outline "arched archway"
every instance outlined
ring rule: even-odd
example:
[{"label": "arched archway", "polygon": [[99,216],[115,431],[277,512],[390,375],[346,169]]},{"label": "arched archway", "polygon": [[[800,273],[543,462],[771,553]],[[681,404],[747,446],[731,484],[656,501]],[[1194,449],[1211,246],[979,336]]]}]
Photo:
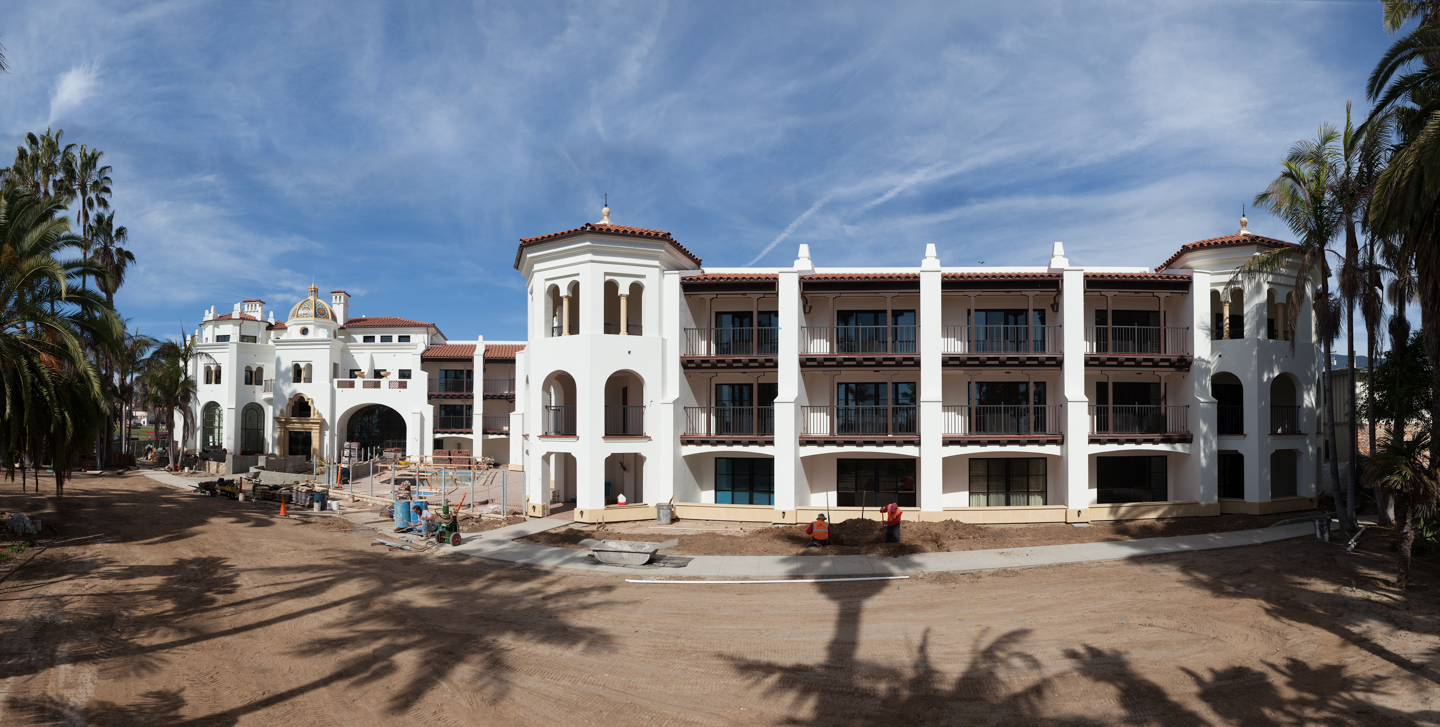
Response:
[{"label": "arched archway", "polygon": [[265,453],[264,430],[264,411],[258,404],[250,403],[245,406],[241,414],[241,433],[239,455],[253,455]]},{"label": "arched archway", "polygon": [[557,435],[574,436],[576,432],[577,413],[576,384],[572,376],[565,371],[556,371],[547,376],[542,385],[541,392],[545,435]]},{"label": "arched archway", "polygon": [[223,428],[223,412],[220,405],[216,402],[210,402],[202,408],[201,450],[207,450],[218,449],[222,447]]},{"label": "arched archway", "polygon": [[604,392],[605,412],[605,436],[644,436],[644,424],[645,396],[643,379],[633,371],[623,370],[614,373],[607,379]]},{"label": "arched archway", "polygon": [[1217,401],[1217,433],[1224,435],[1244,435],[1243,417],[1243,384],[1236,375],[1226,372],[1218,372],[1211,377],[1211,394]]},{"label": "arched archway", "polygon": [[1301,434],[1300,422],[1301,424],[1300,407],[1298,401],[1298,388],[1292,375],[1281,373],[1273,379],[1270,386],[1271,426],[1270,433],[1275,434]]},{"label": "arched archway", "polygon": [[281,410],[282,414],[276,417],[276,450],[290,456],[302,456],[312,459],[318,456],[323,420],[313,401],[303,394],[297,393],[286,402]]},{"label": "arched archway", "polygon": [[370,405],[353,412],[346,425],[345,442],[358,442],[362,450],[372,450],[379,451],[392,448],[406,449],[407,429],[403,416],[395,410],[383,405]]}]

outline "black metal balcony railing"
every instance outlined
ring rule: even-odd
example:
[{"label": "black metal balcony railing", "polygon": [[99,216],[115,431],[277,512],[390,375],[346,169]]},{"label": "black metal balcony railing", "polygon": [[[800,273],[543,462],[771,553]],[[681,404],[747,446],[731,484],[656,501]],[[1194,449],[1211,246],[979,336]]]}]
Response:
[{"label": "black metal balcony railing", "polygon": [[[552,326],[551,331],[551,337],[558,337],[564,335],[564,325],[558,325],[556,326]],[[570,328],[569,335],[579,335],[579,324],[572,324],[568,327]]]},{"label": "black metal balcony railing", "polygon": [[483,380],[482,388],[484,393],[498,393],[502,394],[515,393],[515,378],[501,379],[494,379],[488,378]]},{"label": "black metal balcony railing", "polygon": [[720,407],[686,407],[686,425],[684,434],[691,436],[722,436],[745,435],[774,436],[774,407],[736,407],[722,406]]},{"label": "black metal balcony railing", "polygon": [[473,425],[473,417],[465,416],[437,416],[435,420],[435,429],[451,431],[460,430],[468,431],[472,429]]},{"label": "black metal balcony railing", "polygon": [[1301,418],[1301,406],[1271,406],[1271,434],[1299,434],[1303,433],[1300,426]]},{"label": "black metal balcony railing", "polygon": [[778,355],[779,329],[772,327],[752,327],[736,328],[685,328],[685,339],[684,356],[731,356]]},{"label": "black metal balcony railing", "polygon": [[482,417],[482,428],[485,433],[509,433],[510,418],[509,415],[486,415]]},{"label": "black metal balcony railing", "polygon": [[428,383],[428,390],[432,393],[473,393],[473,379],[453,379],[437,378],[431,377]]},{"label": "black metal balcony railing", "polygon": [[801,354],[835,354],[844,355],[867,354],[919,354],[918,338],[920,326],[912,325],[896,326],[804,326],[801,330]]},{"label": "black metal balcony railing", "polygon": [[273,393],[274,387],[274,379],[264,380],[263,385],[263,393]]},{"label": "black metal balcony railing", "polygon": [[605,436],[644,436],[644,406],[605,405]]},{"label": "black metal balcony railing", "polygon": [[945,424],[944,433],[948,435],[971,436],[1016,435],[1057,435],[1062,432],[1062,405],[1023,405],[947,405],[942,408]]},{"label": "black metal balcony railing", "polygon": [[[626,324],[626,335],[634,336],[638,336],[642,335],[642,324]],[[604,323],[604,333],[617,336],[620,332],[620,324],[616,323]]]},{"label": "black metal balcony railing", "polygon": [[1244,433],[1243,418],[1244,407],[1239,405],[1217,405],[1217,433],[1223,435],[1239,435]]},{"label": "black metal balcony railing", "polygon": [[918,412],[916,406],[803,406],[801,414],[801,436],[846,436],[853,435],[890,436],[913,435],[918,433]]},{"label": "black metal balcony railing", "polygon": [[576,405],[567,406],[545,406],[543,431],[545,435],[576,436]]},{"label": "black metal balcony railing", "polygon": [[943,333],[944,353],[969,353],[992,354],[1029,353],[1062,354],[1062,326],[987,325],[983,326],[944,326]]},{"label": "black metal balcony railing", "polygon": [[1107,353],[1137,355],[1160,355],[1164,354],[1189,355],[1189,329],[1185,327],[1113,326],[1085,326],[1087,353]]},{"label": "black metal balcony railing", "polygon": [[1188,434],[1188,406],[1132,405],[1090,405],[1091,434],[1148,435]]}]

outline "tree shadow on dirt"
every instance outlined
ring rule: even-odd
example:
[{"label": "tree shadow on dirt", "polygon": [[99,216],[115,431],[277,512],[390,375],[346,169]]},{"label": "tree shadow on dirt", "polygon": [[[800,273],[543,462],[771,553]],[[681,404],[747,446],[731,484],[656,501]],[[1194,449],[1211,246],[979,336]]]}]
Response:
[{"label": "tree shadow on dirt", "polygon": [[[570,615],[584,609],[610,606],[611,585],[573,586],[555,572],[495,565],[459,555],[415,555],[354,547],[354,537],[341,545],[319,540],[301,564],[266,564],[273,557],[263,552],[237,552],[234,557],[200,556],[159,564],[123,564],[61,550],[0,586],[0,602],[26,600],[35,583],[69,586],[65,594],[14,605],[0,622],[0,679],[29,678],[60,664],[95,668],[102,679],[152,674],[170,666],[178,654],[225,639],[282,632],[286,637],[274,657],[306,657],[309,664],[325,663],[324,671],[280,691],[228,709],[189,718],[183,691],[150,691],[132,703],[70,703],[59,697],[7,699],[7,708],[30,724],[229,724],[332,685],[382,702],[384,712],[401,717],[443,684],[463,685],[482,702],[493,704],[507,696],[514,650],[529,648],[609,649],[613,645],[607,633],[574,625]],[[123,542],[162,543],[211,521],[237,522],[232,514],[175,503],[175,518],[109,519],[111,500],[134,495],[122,491],[92,495],[87,526],[104,529]],[[66,501],[87,496],[78,488]]]}]

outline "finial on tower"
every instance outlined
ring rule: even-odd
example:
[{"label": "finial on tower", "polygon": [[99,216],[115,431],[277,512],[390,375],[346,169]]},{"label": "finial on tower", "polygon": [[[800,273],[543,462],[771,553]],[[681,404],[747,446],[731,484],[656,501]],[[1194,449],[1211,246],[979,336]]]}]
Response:
[{"label": "finial on tower", "polygon": [[318,289],[316,285],[314,276],[312,274],[312,283],[309,289],[309,293],[311,297],[317,296]]},{"label": "finial on tower", "polygon": [[609,217],[610,213],[610,209],[608,206],[608,192],[605,196],[605,204],[602,208],[602,219],[600,224],[611,224]]},{"label": "finial on tower", "polygon": [[1245,207],[1242,203],[1242,215],[1240,219],[1240,229],[1238,234],[1245,235],[1253,234],[1247,229],[1248,221],[1245,215]]}]

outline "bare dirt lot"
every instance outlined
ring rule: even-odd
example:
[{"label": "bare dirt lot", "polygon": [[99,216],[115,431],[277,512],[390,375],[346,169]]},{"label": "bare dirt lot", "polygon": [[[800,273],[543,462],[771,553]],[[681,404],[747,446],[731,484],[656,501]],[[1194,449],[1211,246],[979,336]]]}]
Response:
[{"label": "bare dirt lot", "polygon": [[803,525],[777,527],[762,523],[716,523],[681,521],[663,527],[650,521],[568,528],[543,532],[523,538],[518,542],[580,549],[580,540],[598,537],[655,540],[679,539],[678,546],[664,552],[688,555],[842,555],[869,554],[895,556],[916,553],[1011,548],[1222,532],[1265,527],[1298,514],[1290,513],[1266,516],[1230,515],[1211,517],[1093,523],[1089,528],[1065,524],[979,525],[952,521],[901,524],[901,543],[882,544],[882,526],[878,521],[856,518],[835,523],[832,527],[833,544],[824,548],[806,548],[810,540]]},{"label": "bare dirt lot", "polygon": [[1394,559],[1382,539],[1364,540],[1358,553],[1301,539],[1264,546],[1101,563],[866,582],[696,585],[627,583],[624,578],[494,565],[457,555],[392,552],[369,544],[375,532],[327,521],[305,524],[256,505],[195,496],[133,474],[118,478],[75,478],[62,505],[0,484],[0,510],[23,509],[59,526],[62,538],[0,585],[0,725],[153,725],[784,724],[1351,725],[1440,723],[1440,593],[1433,568],[1420,566],[1417,588],[1401,595],[1384,585]]}]

